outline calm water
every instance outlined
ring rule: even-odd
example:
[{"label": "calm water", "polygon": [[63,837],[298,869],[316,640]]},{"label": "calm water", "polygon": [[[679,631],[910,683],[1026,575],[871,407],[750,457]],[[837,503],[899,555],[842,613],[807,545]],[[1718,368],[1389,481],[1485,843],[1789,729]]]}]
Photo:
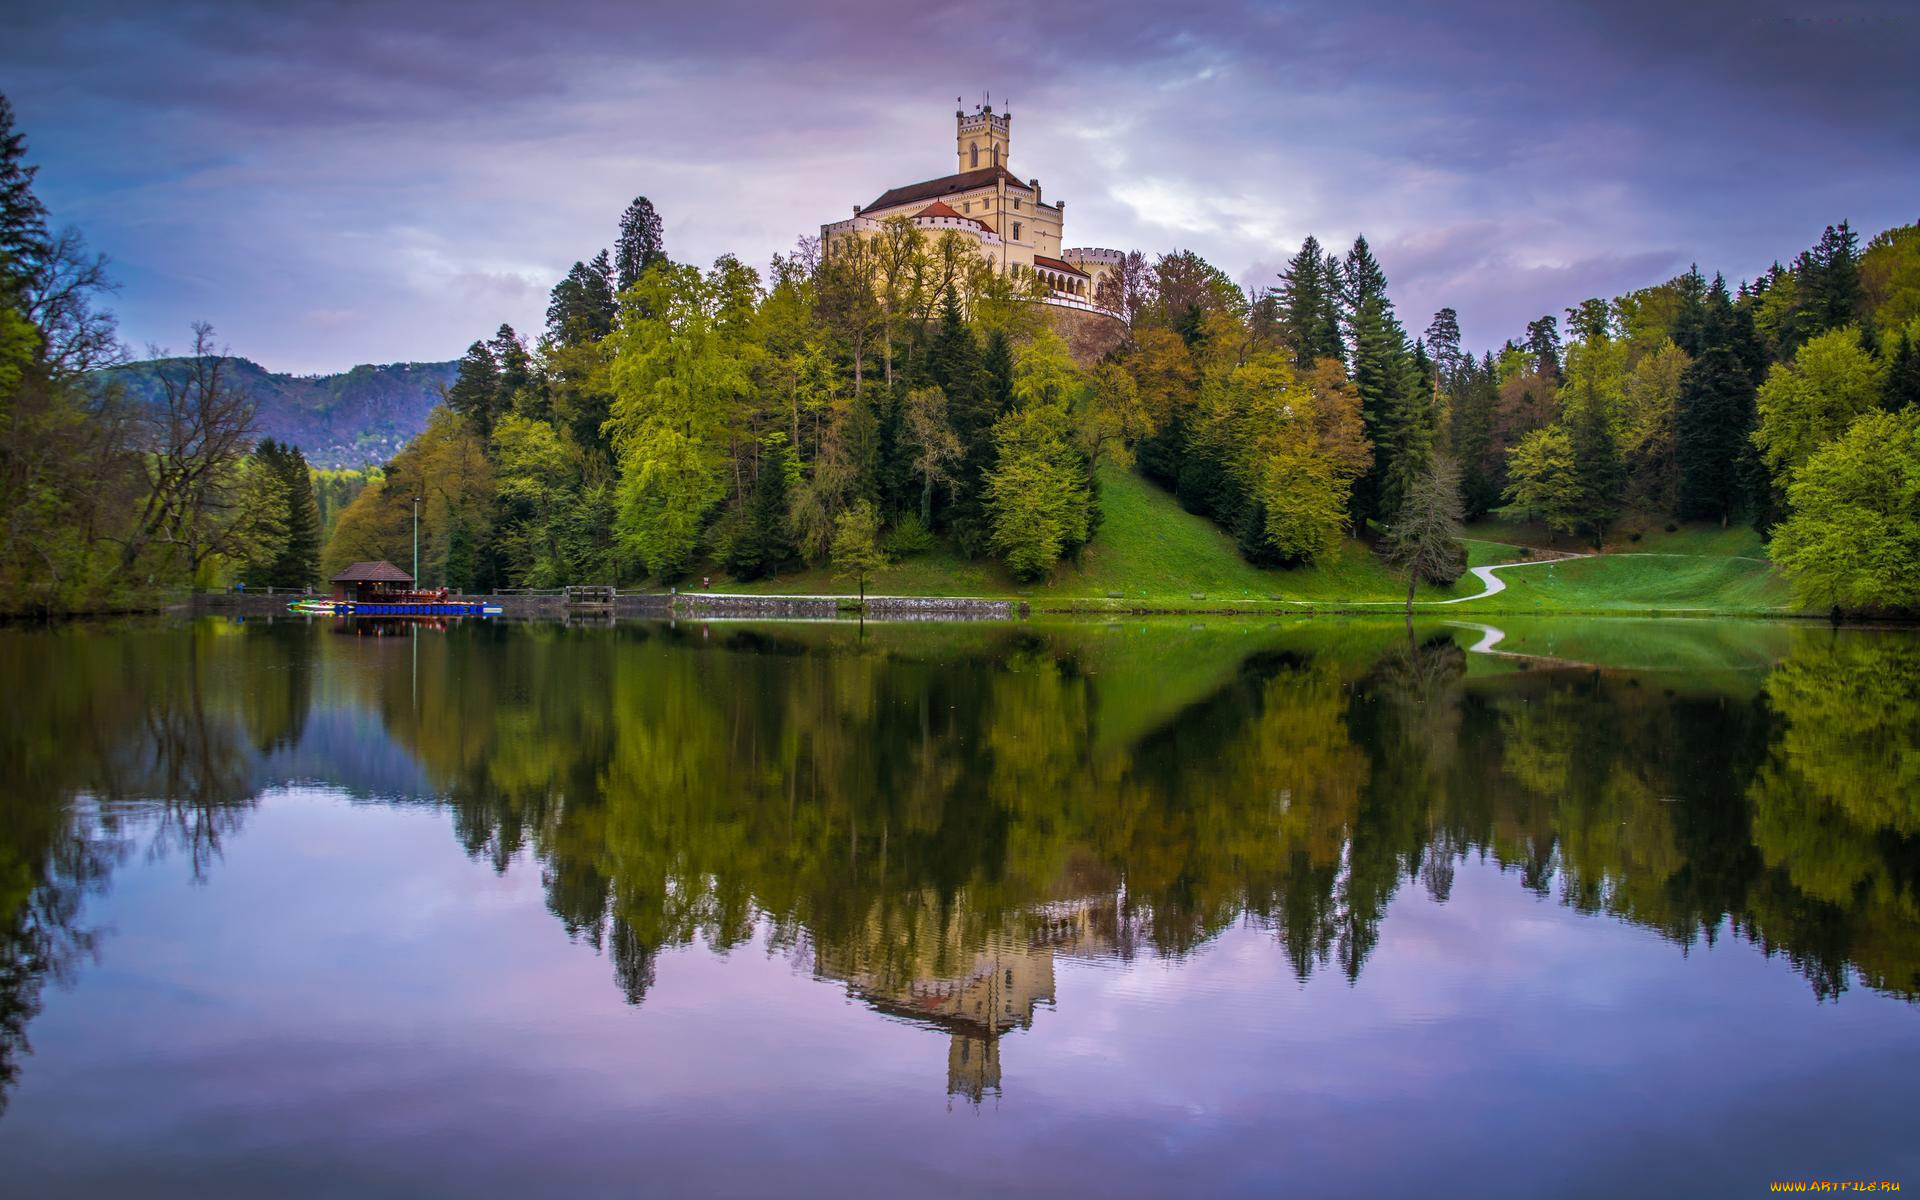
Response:
[{"label": "calm water", "polygon": [[1920,636],[1739,623],[1341,624],[466,626],[385,636],[324,624],[165,624],[0,631],[0,1184],[8,1195],[1102,1194],[1757,1195],[1774,1179],[1920,1180]]}]

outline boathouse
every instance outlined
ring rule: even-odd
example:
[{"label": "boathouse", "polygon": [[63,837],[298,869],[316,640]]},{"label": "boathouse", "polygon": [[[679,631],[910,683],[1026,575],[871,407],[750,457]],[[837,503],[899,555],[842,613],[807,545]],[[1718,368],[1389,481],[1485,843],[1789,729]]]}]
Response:
[{"label": "boathouse", "polygon": [[353,563],[331,579],[335,600],[362,602],[380,602],[384,600],[402,600],[411,598],[413,577],[387,560]]}]

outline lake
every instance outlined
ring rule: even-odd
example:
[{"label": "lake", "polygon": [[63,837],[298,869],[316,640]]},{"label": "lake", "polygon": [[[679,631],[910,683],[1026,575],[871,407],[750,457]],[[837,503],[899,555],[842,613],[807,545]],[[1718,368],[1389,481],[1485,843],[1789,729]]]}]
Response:
[{"label": "lake", "polygon": [[1755,1195],[1782,1180],[1920,1181],[1920,635],[1809,624],[1658,621],[1292,621],[550,625],[146,622],[0,630],[0,1175],[17,1196],[862,1195]]}]

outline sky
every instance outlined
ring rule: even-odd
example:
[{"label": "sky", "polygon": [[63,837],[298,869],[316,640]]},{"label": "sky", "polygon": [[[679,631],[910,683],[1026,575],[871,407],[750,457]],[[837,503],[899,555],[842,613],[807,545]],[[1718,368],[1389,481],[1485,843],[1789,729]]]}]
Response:
[{"label": "sky", "polygon": [[1469,347],[1495,347],[1540,314],[1669,279],[1692,263],[1744,279],[1814,243],[1824,225],[1847,218],[1863,235],[1920,218],[1920,12],[1896,1],[1768,7],[1774,0],[1580,4],[1134,4],[1130,0],[905,4],[707,0],[694,4],[413,0],[409,5],[208,0],[0,0],[0,75],[56,223],[76,225],[113,262],[123,337],[135,349],[182,346],[204,319],[231,350],[280,371],[326,373],[362,362],[449,360],[504,321],[531,335],[542,327],[548,291],[573,262],[611,244],[626,203],[644,193],[663,214],[668,253],[701,264],[729,251],[756,265],[886,189],[952,172],[954,99],[987,95],[1013,115],[1012,169],[1066,203],[1066,245],[1199,252],[1245,284],[1266,287],[1308,233],[1341,251],[1363,233],[1385,269],[1403,322],[1417,334],[1441,305],[1456,308]]}]

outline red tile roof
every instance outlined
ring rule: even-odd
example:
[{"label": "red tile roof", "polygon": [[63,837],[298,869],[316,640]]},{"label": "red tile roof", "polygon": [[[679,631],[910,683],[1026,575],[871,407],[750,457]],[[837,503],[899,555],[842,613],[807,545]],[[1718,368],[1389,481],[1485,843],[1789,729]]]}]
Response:
[{"label": "red tile roof", "polygon": [[919,201],[931,200],[992,185],[998,179],[1003,179],[1010,186],[1025,192],[1031,191],[1028,185],[1014,176],[1005,168],[992,166],[892,189],[884,193],[862,210],[864,214],[873,210],[899,207]]},{"label": "red tile roof", "polygon": [[1059,272],[1076,275],[1085,278],[1090,278],[1086,272],[1068,263],[1061,260],[1035,254],[1034,261],[1035,265]]},{"label": "red tile roof", "polygon": [[966,217],[943,202],[936,201],[917,213],[915,217],[940,217],[971,220],[970,216]]}]

